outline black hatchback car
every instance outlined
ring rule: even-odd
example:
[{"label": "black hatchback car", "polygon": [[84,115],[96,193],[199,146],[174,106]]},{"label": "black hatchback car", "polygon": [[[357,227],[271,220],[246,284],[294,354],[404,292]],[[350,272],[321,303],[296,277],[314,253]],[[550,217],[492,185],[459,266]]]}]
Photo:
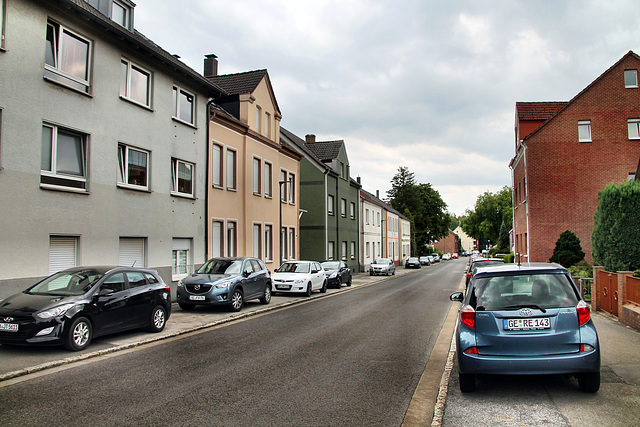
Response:
[{"label": "black hatchback car", "polygon": [[247,300],[258,299],[263,304],[269,304],[272,294],[272,283],[270,273],[262,260],[251,257],[225,258],[220,257],[210,259],[191,275],[180,280],[177,289],[177,300],[180,307],[184,310],[192,310],[197,305],[226,306],[232,311],[240,311]]},{"label": "black hatchback car", "polygon": [[171,312],[170,288],[163,281],[155,270],[137,268],[92,266],[67,269],[50,276],[22,292],[0,301],[0,344],[63,344],[68,350],[77,351],[85,349],[94,337],[127,330],[146,327],[154,333],[163,330]]},{"label": "black hatchback car", "polygon": [[352,275],[351,270],[344,261],[327,260],[320,263],[324,269],[327,280],[327,285],[331,287],[340,288],[342,283],[346,283],[346,286],[351,286],[352,282]]}]

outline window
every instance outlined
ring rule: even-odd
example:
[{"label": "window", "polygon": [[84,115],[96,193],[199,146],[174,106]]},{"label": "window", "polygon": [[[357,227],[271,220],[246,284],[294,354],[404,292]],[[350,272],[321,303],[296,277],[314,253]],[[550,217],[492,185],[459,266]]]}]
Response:
[{"label": "window", "polygon": [[195,126],[195,96],[177,86],[173,86],[173,118]]},{"label": "window", "polygon": [[119,252],[118,265],[132,267],[145,267],[145,238],[120,237],[119,244]]},{"label": "window", "polygon": [[174,238],[172,242],[172,280],[177,280],[189,274],[192,270],[192,264],[190,260],[190,256],[192,241],[191,239]]},{"label": "window", "polygon": [[139,272],[126,272],[125,274],[130,288],[134,288],[143,286],[147,285],[147,280],[144,273]]},{"label": "window", "polygon": [[640,139],[640,119],[629,119],[628,122],[628,137],[630,140],[635,139]]},{"label": "window", "polygon": [[223,222],[215,220],[212,223],[211,238],[212,244],[212,248],[211,257],[219,257],[223,255]]},{"label": "window", "polygon": [[265,244],[265,259],[268,260],[272,260],[273,254],[272,255],[273,246],[272,229],[272,225],[265,225],[265,236],[264,240]]},{"label": "window", "polygon": [[264,125],[265,135],[268,139],[269,138],[271,137],[270,127],[271,129],[271,121],[270,119],[271,117],[269,113],[265,113],[265,120]]},{"label": "window", "polygon": [[227,240],[226,238],[227,247],[226,256],[231,257],[237,256],[236,251],[236,222],[227,222]]},{"label": "window", "polygon": [[261,133],[262,129],[261,128],[261,120],[262,110],[260,106],[256,106],[256,115],[255,128],[256,132]]},{"label": "window", "polygon": [[265,162],[264,167],[264,195],[267,197],[272,197],[272,165],[269,163]]},{"label": "window", "polygon": [[42,136],[41,171],[41,186],[66,187],[80,191],[87,191],[87,175],[86,171],[87,159],[87,135],[82,134],[53,125],[43,125]]},{"label": "window", "polygon": [[129,27],[129,20],[130,8],[125,5],[125,4],[120,2],[116,0],[113,0],[111,14],[111,19],[115,22],[124,27],[128,29]]},{"label": "window", "polygon": [[295,176],[293,173],[289,173],[289,178],[288,182],[289,188],[289,203],[291,204],[295,204],[295,184],[296,186],[295,180]]},{"label": "window", "polygon": [[377,212],[377,226],[380,226],[380,212]]},{"label": "window", "polygon": [[211,166],[212,172],[212,185],[215,187],[222,188],[222,182],[223,178],[222,171],[223,159],[222,155],[223,151],[222,146],[214,143],[212,146],[212,162]]},{"label": "window", "polygon": [[289,245],[288,243],[289,249],[289,259],[294,259],[296,258],[295,253],[295,229],[290,227],[289,232]]},{"label": "window", "polygon": [[356,255],[356,248],[355,241],[352,241],[351,244],[350,258],[353,259],[355,259]]},{"label": "window", "polygon": [[638,88],[637,70],[625,70],[624,72],[624,76],[625,88]]},{"label": "window", "polygon": [[346,217],[346,199],[341,199],[341,215],[342,217]]},{"label": "window", "polygon": [[121,64],[120,95],[123,98],[129,100],[147,107],[150,107],[151,103],[151,72],[148,71],[128,60],[122,59]]},{"label": "window", "polygon": [[343,241],[341,247],[341,258],[342,260],[346,260],[347,258],[347,242],[345,241]]},{"label": "window", "polygon": [[118,175],[118,184],[121,186],[129,186],[141,189],[148,189],[148,179],[149,175],[148,166],[149,152],[133,148],[123,144],[118,144],[118,160],[119,164]]},{"label": "window", "polygon": [[334,213],[334,196],[332,195],[328,195],[328,213],[329,215],[333,215]]},{"label": "window", "polygon": [[287,244],[286,227],[281,227],[280,238],[280,249],[281,259],[284,260],[288,259],[287,256]]},{"label": "window", "polygon": [[195,196],[194,180],[195,170],[195,165],[178,159],[172,158],[171,161],[171,171],[172,175],[171,186],[171,193],[175,195],[184,196],[194,198]]},{"label": "window", "polygon": [[261,225],[259,224],[254,224],[253,227],[253,256],[257,258],[261,258],[262,256],[262,252],[261,247],[262,249],[261,240],[262,236]]},{"label": "window", "polygon": [[369,209],[366,209],[365,212],[365,224],[369,225],[370,224],[369,213]]},{"label": "window", "polygon": [[261,160],[257,158],[253,158],[253,195],[261,195],[261,178],[262,174],[261,167]]},{"label": "window", "polygon": [[3,119],[3,110],[4,109],[0,108],[0,171],[2,168],[2,154],[1,156],[2,150],[2,139]]},{"label": "window", "polygon": [[90,78],[91,72],[90,68],[91,58],[91,42],[78,34],[52,21],[48,21],[47,25],[46,38],[45,67],[44,74],[45,78],[64,84],[74,89],[88,93],[90,89]]},{"label": "window", "polygon": [[340,177],[343,178],[345,177],[345,172],[344,163],[342,162],[340,162]]},{"label": "window", "polygon": [[333,260],[334,258],[334,243],[333,241],[329,241],[328,243],[327,250],[327,259],[329,260]]},{"label": "window", "polygon": [[6,0],[0,0],[0,49],[3,49],[5,46],[5,27],[6,5]]},{"label": "window", "polygon": [[227,189],[232,190],[236,190],[236,152],[232,150],[227,149],[227,166],[226,164],[227,172],[226,176],[227,184]]},{"label": "window", "polygon": [[350,217],[351,219],[355,219],[355,204],[356,203],[352,202],[350,204]]},{"label": "window", "polygon": [[590,142],[592,141],[591,136],[591,126],[590,121],[579,121],[578,124],[578,130],[579,142]]},{"label": "window", "polygon": [[280,186],[280,198],[281,202],[286,202],[287,200],[287,175],[286,171],[281,170],[280,175],[279,188]]},{"label": "window", "polygon": [[57,272],[77,265],[77,257],[78,239],[77,237],[63,236],[50,236],[49,255],[49,274],[53,274]]}]

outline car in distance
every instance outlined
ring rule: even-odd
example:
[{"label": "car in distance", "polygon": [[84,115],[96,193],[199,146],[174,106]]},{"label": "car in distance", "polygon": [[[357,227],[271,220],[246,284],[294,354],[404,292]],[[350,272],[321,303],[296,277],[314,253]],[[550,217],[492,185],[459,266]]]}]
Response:
[{"label": "car in distance", "polygon": [[451,255],[450,253],[447,253],[443,254],[441,258],[443,261],[446,260],[451,260]]},{"label": "car in distance", "polygon": [[581,391],[595,393],[600,388],[600,350],[597,332],[591,318],[589,305],[584,301],[566,269],[557,264],[532,263],[519,265],[515,264],[496,265],[479,268],[472,280],[466,293],[458,292],[452,294],[450,300],[461,302],[455,333],[459,374],[459,383],[462,393],[476,390],[476,375],[546,375],[559,374],[577,376]]},{"label": "car in distance", "polygon": [[430,255],[426,257],[428,258],[430,264],[434,264],[436,262],[434,256]]},{"label": "car in distance", "polygon": [[192,274],[180,280],[177,287],[177,303],[184,310],[193,310],[197,305],[220,306],[225,306],[231,311],[240,311],[247,300],[258,299],[263,304],[267,304],[271,301],[272,289],[271,275],[262,260],[252,257],[235,257],[229,258],[217,257],[209,260]]},{"label": "car in distance", "polygon": [[431,263],[429,256],[420,256],[419,259],[420,264],[423,265],[429,266]]},{"label": "car in distance", "polygon": [[326,292],[328,281],[324,270],[322,266],[319,262],[311,261],[289,261],[282,264],[274,273],[272,277],[273,279],[274,293],[303,293],[307,296],[311,295],[312,291],[318,290],[322,293]]},{"label": "car in distance", "polygon": [[434,262],[440,262],[441,259],[439,254],[437,253],[435,253],[433,254]]},{"label": "car in distance", "polygon": [[0,301],[0,343],[13,345],[32,344],[50,345],[63,344],[68,350],[77,351],[85,349],[95,337],[132,329],[147,328],[152,332],[159,332],[163,330],[171,313],[170,289],[154,269],[99,266],[85,266],[67,269],[51,275],[22,292]]},{"label": "car in distance", "polygon": [[332,287],[340,288],[343,282],[347,286],[351,286],[352,282],[352,275],[351,270],[344,261],[327,260],[322,262],[321,264],[325,272],[327,280],[327,286]]},{"label": "car in distance", "polygon": [[405,268],[421,268],[421,264],[418,257],[409,257],[405,263]]},{"label": "car in distance", "polygon": [[451,255],[451,259],[459,259],[459,255],[458,253],[454,253]]},{"label": "car in distance", "polygon": [[475,273],[477,268],[486,266],[500,264],[504,264],[505,260],[502,258],[483,258],[477,257],[470,261],[469,266],[466,271],[466,276],[465,289],[467,288],[470,281]]},{"label": "car in distance", "polygon": [[395,270],[396,270],[394,262],[389,258],[376,258],[370,266],[369,272],[371,276],[376,275],[395,275]]}]

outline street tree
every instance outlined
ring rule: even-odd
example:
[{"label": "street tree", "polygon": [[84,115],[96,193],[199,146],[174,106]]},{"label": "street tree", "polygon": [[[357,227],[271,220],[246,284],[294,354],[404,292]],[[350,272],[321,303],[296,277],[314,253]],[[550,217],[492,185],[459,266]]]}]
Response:
[{"label": "street tree", "polygon": [[504,186],[502,190],[496,193],[486,192],[478,197],[473,211],[468,209],[465,216],[462,220],[462,227],[466,234],[484,243],[488,241],[497,243],[500,236],[500,229],[503,222],[510,230],[513,216],[512,207],[512,191],[510,187]]}]

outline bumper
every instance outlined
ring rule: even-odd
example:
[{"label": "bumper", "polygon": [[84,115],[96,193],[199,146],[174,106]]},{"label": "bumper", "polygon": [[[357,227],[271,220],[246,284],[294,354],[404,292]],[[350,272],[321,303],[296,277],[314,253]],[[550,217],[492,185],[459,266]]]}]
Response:
[{"label": "bumper", "polygon": [[306,291],[307,285],[305,282],[298,284],[291,284],[289,283],[285,284],[273,283],[273,292],[284,293],[302,293]]},{"label": "bumper", "polygon": [[232,287],[219,289],[213,289],[205,294],[192,294],[185,290],[178,288],[177,293],[177,302],[180,303],[204,305],[228,305],[231,301],[231,295]]},{"label": "bumper", "polygon": [[458,360],[460,372],[466,374],[489,374],[512,375],[536,375],[569,374],[589,372],[598,372],[600,368],[600,359],[598,350],[589,352],[575,353],[571,354],[521,357],[470,355],[458,352]]}]

